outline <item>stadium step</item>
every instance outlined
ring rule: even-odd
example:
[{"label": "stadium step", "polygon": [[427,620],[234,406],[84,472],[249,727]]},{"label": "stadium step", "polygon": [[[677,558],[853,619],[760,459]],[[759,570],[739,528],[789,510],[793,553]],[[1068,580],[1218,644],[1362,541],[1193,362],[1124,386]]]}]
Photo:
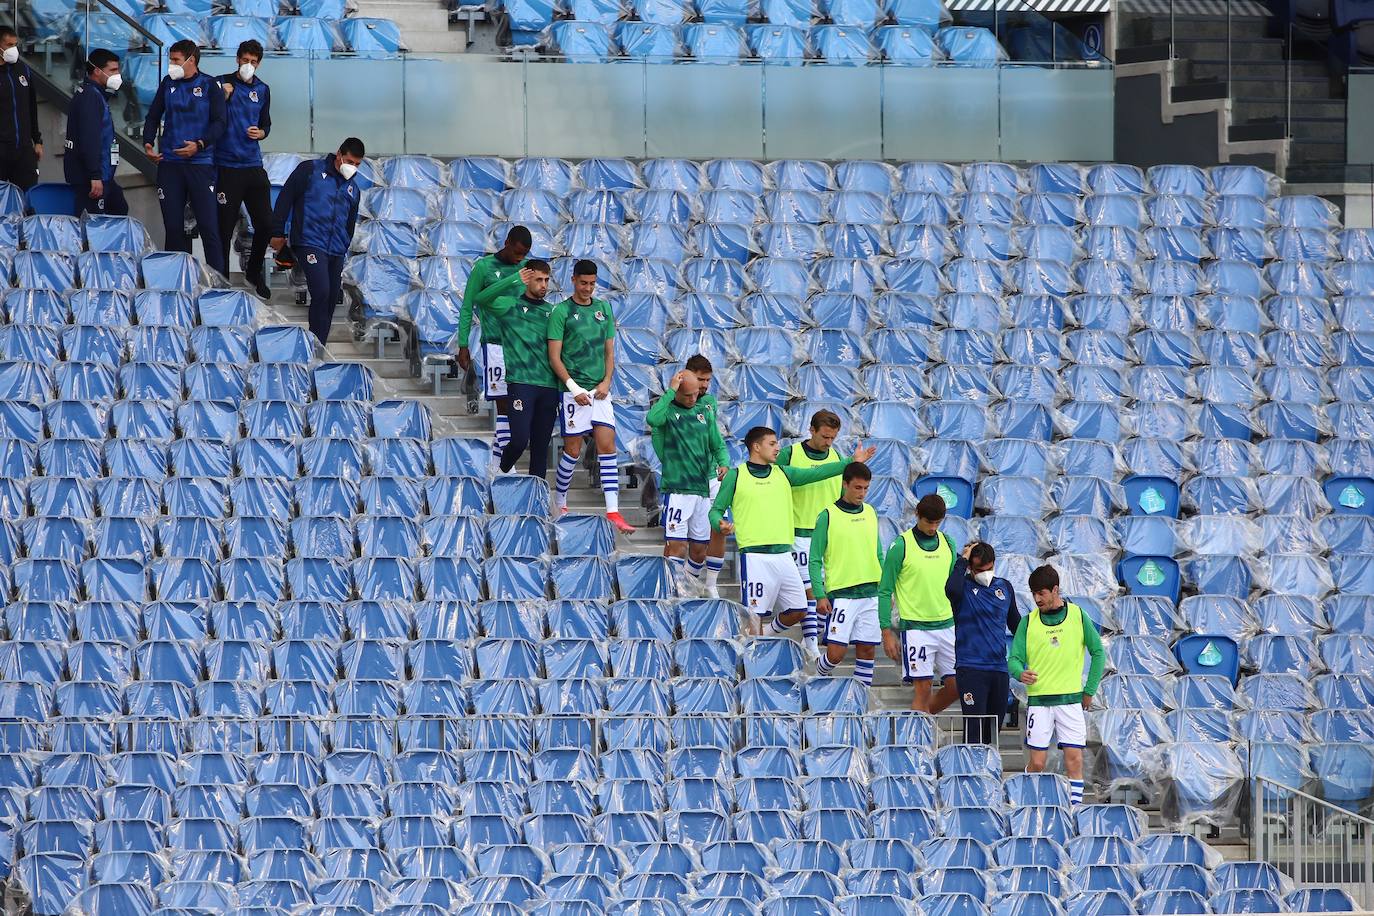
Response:
[{"label": "stadium step", "polygon": [[413,53],[458,53],[466,51],[468,43],[467,29],[463,23],[451,23],[447,7],[436,0],[357,0],[359,16],[388,18],[396,22],[401,31],[403,45]]}]

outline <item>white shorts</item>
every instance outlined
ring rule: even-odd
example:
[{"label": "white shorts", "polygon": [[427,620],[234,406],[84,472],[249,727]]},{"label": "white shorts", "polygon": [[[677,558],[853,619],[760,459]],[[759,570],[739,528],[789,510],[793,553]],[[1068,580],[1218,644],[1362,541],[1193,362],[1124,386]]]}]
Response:
[{"label": "white shorts", "polygon": [[749,611],[760,617],[769,617],[776,607],[779,612],[805,610],[807,603],[805,592],[795,563],[788,553],[741,553],[739,555],[742,601]]},{"label": "white shorts", "polygon": [[903,675],[905,681],[928,680],[936,676],[943,678],[953,676],[955,669],[955,627],[933,630],[912,629],[901,631],[903,655]]},{"label": "white shorts", "polygon": [[713,502],[718,494],[721,485],[721,481],[713,476],[708,484],[709,499]]},{"label": "white shorts", "polygon": [[571,392],[563,392],[561,410],[561,434],[566,437],[584,435],[592,431],[593,426],[603,426],[615,429],[615,422],[612,400],[608,397],[600,400],[593,397],[589,405],[579,405]]},{"label": "white shorts", "polygon": [[1050,706],[1026,706],[1026,732],[1025,743],[1027,747],[1036,750],[1047,750],[1053,737],[1058,737],[1058,747],[1083,748],[1086,743],[1086,715],[1081,703]]},{"label": "white shorts", "polygon": [[482,348],[482,372],[483,398],[490,401],[506,397],[508,392],[505,370],[503,347],[499,344],[483,343]]},{"label": "white shorts", "polygon": [[825,643],[839,645],[878,645],[881,640],[877,598],[832,598],[832,610],[826,622]]},{"label": "white shorts", "polygon": [[812,585],[810,576],[809,567],[811,537],[796,536],[794,542],[792,553],[792,557],[798,568],[804,587],[809,589]]},{"label": "white shorts", "polygon": [[689,541],[699,543],[709,542],[711,532],[709,520],[710,500],[703,496],[667,493],[663,498],[662,520],[665,541]]}]

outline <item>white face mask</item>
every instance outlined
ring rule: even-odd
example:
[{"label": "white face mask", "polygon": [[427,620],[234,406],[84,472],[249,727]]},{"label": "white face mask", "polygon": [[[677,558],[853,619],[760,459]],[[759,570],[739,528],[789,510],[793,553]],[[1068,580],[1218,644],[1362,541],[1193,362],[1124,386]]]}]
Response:
[{"label": "white face mask", "polygon": [[117,93],[122,86],[122,75],[119,73],[115,73],[108,76],[104,87],[106,92],[111,93]]},{"label": "white face mask", "polygon": [[357,167],[350,163],[345,162],[338,165],[338,170],[342,177],[346,180],[352,179],[357,172]]},{"label": "white face mask", "polygon": [[990,586],[993,579],[993,572],[990,570],[982,572],[976,573],[972,576],[976,582],[985,587]]},{"label": "white face mask", "polygon": [[241,79],[245,82],[251,81],[255,73],[255,65],[248,63],[246,63],[239,66],[238,73]]},{"label": "white face mask", "polygon": [[168,75],[172,80],[177,81],[184,79],[186,74],[183,66],[178,64],[169,64],[168,71]]},{"label": "white face mask", "polygon": [[7,64],[13,64],[17,62],[19,58],[19,50],[17,45],[5,49],[3,52],[3,61]]}]

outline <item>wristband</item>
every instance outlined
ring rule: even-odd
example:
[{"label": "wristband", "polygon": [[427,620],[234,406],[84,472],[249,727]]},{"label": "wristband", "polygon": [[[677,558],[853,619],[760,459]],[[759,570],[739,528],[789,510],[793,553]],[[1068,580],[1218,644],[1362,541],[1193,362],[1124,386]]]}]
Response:
[{"label": "wristband", "polygon": [[573,378],[569,377],[565,384],[567,390],[575,396],[585,394],[588,392],[578,384]]}]

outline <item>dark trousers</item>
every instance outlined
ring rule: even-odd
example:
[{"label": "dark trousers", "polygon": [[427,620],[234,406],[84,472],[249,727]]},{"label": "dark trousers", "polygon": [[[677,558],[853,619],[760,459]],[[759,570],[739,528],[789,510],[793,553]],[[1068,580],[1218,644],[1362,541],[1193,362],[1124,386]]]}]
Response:
[{"label": "dark trousers", "polygon": [[103,197],[92,199],[89,195],[89,185],[72,186],[75,197],[75,212],[79,215],[85,213],[96,215],[128,216],[129,208],[122,189],[116,181],[110,179],[103,182]]},{"label": "dark trousers", "polygon": [[561,402],[560,389],[514,382],[507,382],[511,407],[509,412],[510,438],[501,456],[501,471],[506,472],[512,469],[524,451],[529,448],[529,474],[542,478],[547,474],[549,448]]},{"label": "dark trousers", "polygon": [[191,253],[191,240],[185,230],[185,208],[189,202],[196,219],[208,266],[227,276],[227,266],[224,260],[224,250],[219,237],[219,210],[216,197],[216,172],[213,165],[178,162],[173,155],[168,155],[158,164],[157,177],[158,196],[165,229],[165,250]]},{"label": "dark trousers", "polygon": [[241,205],[246,205],[252,230],[252,244],[244,275],[255,280],[261,277],[266,251],[270,240],[273,221],[270,181],[263,167],[240,168],[221,166],[219,170],[220,236],[226,267],[230,264],[230,251]]},{"label": "dark trousers", "polygon": [[304,273],[309,295],[309,328],[323,345],[327,342],[336,306],[341,298],[341,277],[345,257],[329,255],[319,249],[300,247],[294,247],[298,265]]},{"label": "dark trousers", "polygon": [[996,745],[998,732],[1002,720],[1006,714],[1009,689],[1009,676],[1007,670],[993,671],[956,667],[955,677],[960,693],[960,698],[964,720],[964,742]]},{"label": "dark trousers", "polygon": [[30,145],[26,150],[10,148],[0,152],[0,181],[11,182],[26,191],[37,183],[38,175],[37,156]]}]

